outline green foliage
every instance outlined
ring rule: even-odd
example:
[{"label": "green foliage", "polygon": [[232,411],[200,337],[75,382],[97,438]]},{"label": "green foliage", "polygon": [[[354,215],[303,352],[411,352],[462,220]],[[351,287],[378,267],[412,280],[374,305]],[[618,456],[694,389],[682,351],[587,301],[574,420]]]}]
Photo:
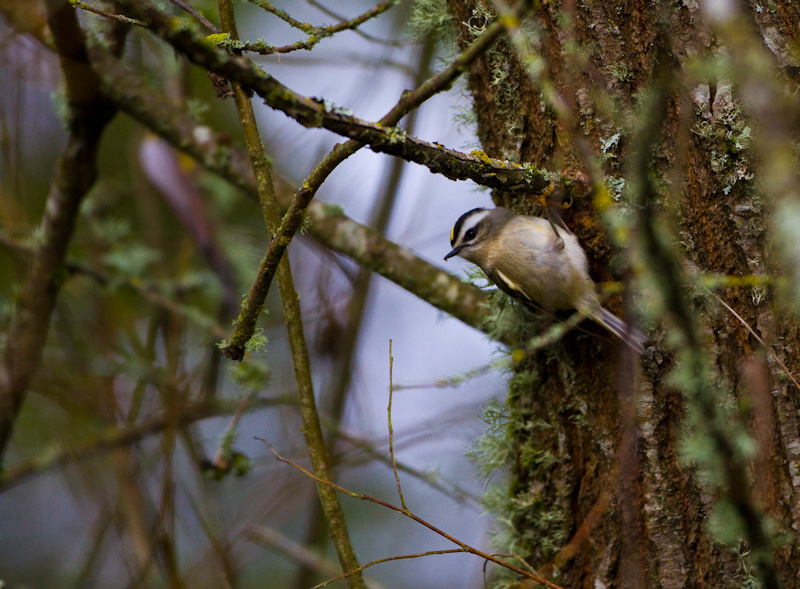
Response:
[{"label": "green foliage", "polygon": [[144,244],[131,242],[114,248],[104,256],[104,262],[108,266],[118,275],[125,277],[145,277],[149,266],[159,260],[161,256],[159,251]]}]

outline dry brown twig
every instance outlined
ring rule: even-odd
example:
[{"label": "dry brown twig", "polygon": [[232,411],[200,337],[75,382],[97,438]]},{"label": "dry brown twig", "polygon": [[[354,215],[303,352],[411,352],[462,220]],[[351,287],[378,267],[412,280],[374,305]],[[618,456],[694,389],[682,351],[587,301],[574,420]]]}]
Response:
[{"label": "dry brown twig", "polygon": [[539,575],[521,558],[515,555],[513,557],[519,559],[528,570],[523,569],[505,562],[497,556],[486,553],[468,545],[416,515],[407,508],[401,486],[394,455],[393,430],[391,423],[393,364],[390,339],[390,348],[389,352],[390,376],[388,416],[391,460],[398,491],[401,501],[401,508],[395,505],[365,494],[349,490],[331,481],[321,479],[297,463],[280,455],[270,443],[261,437],[255,438],[264,443],[278,460],[295,468],[318,483],[355,498],[375,503],[405,516],[413,520],[446,539],[459,546],[459,548],[390,557],[370,562],[317,586],[313,589],[321,588],[335,581],[344,579],[355,573],[359,573],[368,567],[388,561],[419,557],[438,554],[446,554],[463,552],[475,555],[495,564],[508,569],[528,579],[551,589],[563,589],[557,585]]},{"label": "dry brown twig", "polygon": [[[402,514],[418,523],[460,547],[460,548],[448,552],[465,552],[477,556],[514,572],[551,589],[564,589],[558,585],[540,576],[503,561],[498,557],[474,548],[433,525],[412,512],[372,496],[347,489],[333,482],[321,479],[292,460],[282,457],[269,442],[262,438],[256,437],[259,441],[264,443],[279,461],[295,468],[318,483],[328,486],[353,498],[371,502]],[[336,580],[341,579],[355,571],[351,571]],[[362,570],[367,567],[369,563],[359,568]],[[384,562],[385,560],[375,562]]]},{"label": "dry brown twig", "polygon": [[783,370],[787,377],[794,385],[800,391],[800,384],[790,371],[786,365],[781,359],[754,329],[730,306],[718,295],[709,289],[704,287],[706,291],[710,294],[737,319],[758,342],[764,347],[767,352]]},{"label": "dry brown twig", "polygon": [[390,455],[392,467],[402,507],[404,513],[408,512],[399,477],[394,450],[394,435],[391,415],[392,411],[393,391],[393,367],[392,344],[392,340],[389,340],[389,399],[387,411],[388,415],[389,445]]},{"label": "dry brown twig", "polygon": [[[269,442],[257,436],[256,439],[264,443],[278,460],[295,468],[318,483],[328,486],[342,493],[354,498],[371,502],[406,516],[439,535],[461,547],[450,552],[463,552],[475,555],[512,571],[551,589],[564,589],[558,585],[540,576],[505,562],[496,556],[481,551],[461,541],[410,511],[369,495],[349,490],[335,483],[321,479],[297,463],[280,455]],[[337,579],[345,578],[352,571]],[[369,565],[363,565],[360,570],[364,568]]]}]

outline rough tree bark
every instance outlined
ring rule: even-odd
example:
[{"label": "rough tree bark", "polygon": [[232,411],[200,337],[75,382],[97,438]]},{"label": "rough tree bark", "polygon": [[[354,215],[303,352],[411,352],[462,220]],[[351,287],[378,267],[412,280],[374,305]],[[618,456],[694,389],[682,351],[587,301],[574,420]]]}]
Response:
[{"label": "rough tree bark", "polygon": [[[726,56],[729,49],[706,22],[701,6],[694,3],[612,2],[545,2],[532,9],[524,30],[542,73],[532,77],[509,39],[504,39],[472,67],[469,78],[481,142],[488,156],[530,163],[580,180],[592,178],[575,135],[585,140],[602,163],[603,177],[610,185],[628,172],[640,107],[660,68],[675,78],[650,166],[660,188],[657,209],[670,222],[674,247],[691,271],[754,279],[747,286],[716,291],[768,344],[794,375],[798,370],[798,322],[780,311],[774,290],[755,284],[760,276],[779,276],[781,267],[769,245],[771,205],[760,190],[757,157],[746,147],[755,126],[737,92],[737,72],[728,70],[731,79],[704,77],[697,64]],[[511,494],[517,547],[533,566],[555,572],[554,580],[566,587],[742,587],[758,578],[766,587],[772,583],[752,568],[747,541],[722,542],[724,534],[709,531],[709,517],[720,494],[685,450],[687,403],[679,378],[680,360],[669,340],[671,324],[652,312],[643,324],[654,342],[639,362],[625,362],[614,344],[576,331],[523,366],[512,381],[510,393],[515,450]],[[759,448],[747,466],[756,500],[775,526],[773,549],[775,571],[787,587],[800,584],[800,499],[797,492],[800,454],[799,392],[738,319],[712,297],[695,291],[692,300],[708,355],[708,366],[720,406],[746,407],[731,413],[742,416]],[[797,87],[797,56],[790,51],[800,23],[800,8],[794,3],[781,0],[762,6],[755,2],[739,6],[745,27],[753,27],[753,38],[772,53],[777,78],[789,88]],[[562,214],[589,253],[593,279],[611,281],[620,265],[588,192]],[[461,45],[469,42],[487,14],[503,9],[503,3],[448,0]],[[521,212],[540,211],[536,202],[494,191],[494,201]],[[571,119],[560,118],[548,96],[548,88],[537,80],[549,81]],[[624,314],[621,296],[606,302],[615,313]]]}]

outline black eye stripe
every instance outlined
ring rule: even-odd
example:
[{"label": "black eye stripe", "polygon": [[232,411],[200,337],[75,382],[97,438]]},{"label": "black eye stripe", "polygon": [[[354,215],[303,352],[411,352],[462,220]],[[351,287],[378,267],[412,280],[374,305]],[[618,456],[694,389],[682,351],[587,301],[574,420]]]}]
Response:
[{"label": "black eye stripe", "polygon": [[462,215],[456,222],[452,231],[451,236],[451,245],[454,245],[460,234],[462,228],[465,221],[476,212],[484,210],[482,207],[478,207],[467,212]]}]

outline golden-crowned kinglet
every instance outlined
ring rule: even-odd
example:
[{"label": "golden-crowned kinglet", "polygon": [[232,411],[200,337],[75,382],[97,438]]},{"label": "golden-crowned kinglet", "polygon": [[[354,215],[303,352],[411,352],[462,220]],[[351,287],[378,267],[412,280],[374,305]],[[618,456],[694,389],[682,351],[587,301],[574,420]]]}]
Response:
[{"label": "golden-crowned kinglet", "polygon": [[574,236],[563,231],[558,236],[547,220],[537,217],[516,215],[506,208],[498,207],[493,209],[476,208],[462,215],[451,230],[451,251],[445,256],[445,260],[457,255],[477,265],[504,292],[528,305],[549,312],[574,309],[607,329],[640,354],[648,338],[638,330],[629,328],[623,321],[601,306],[594,284],[589,275],[586,254]]}]

